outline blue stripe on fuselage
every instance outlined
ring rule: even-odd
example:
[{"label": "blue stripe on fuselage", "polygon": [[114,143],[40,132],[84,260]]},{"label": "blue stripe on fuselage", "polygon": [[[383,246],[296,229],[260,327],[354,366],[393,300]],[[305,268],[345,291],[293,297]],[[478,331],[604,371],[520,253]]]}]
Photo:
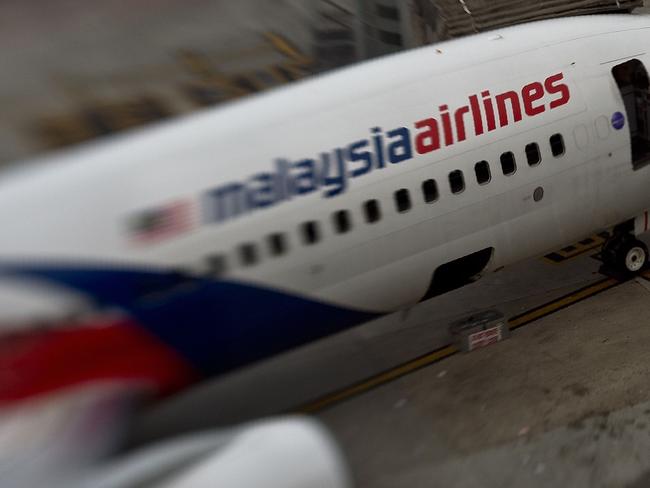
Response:
[{"label": "blue stripe on fuselage", "polygon": [[60,266],[14,267],[0,266],[0,275],[29,276],[47,280],[79,291],[91,297],[99,306],[120,308],[126,311],[148,330],[185,357],[197,368],[208,375],[221,373],[375,318],[378,314],[347,309],[269,289],[240,283],[193,277],[179,273],[162,271]]}]

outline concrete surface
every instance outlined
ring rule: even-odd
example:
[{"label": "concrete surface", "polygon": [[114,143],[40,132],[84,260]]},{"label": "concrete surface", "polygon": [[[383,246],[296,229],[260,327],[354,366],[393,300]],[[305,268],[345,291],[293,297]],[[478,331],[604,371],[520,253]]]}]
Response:
[{"label": "concrete surface", "polygon": [[650,382],[650,290],[634,280],[513,332],[511,340],[468,354],[458,355],[322,412],[319,416],[335,433],[350,461],[360,487],[440,486],[465,488],[562,486],[581,487],[649,486],[639,480],[650,480]]}]

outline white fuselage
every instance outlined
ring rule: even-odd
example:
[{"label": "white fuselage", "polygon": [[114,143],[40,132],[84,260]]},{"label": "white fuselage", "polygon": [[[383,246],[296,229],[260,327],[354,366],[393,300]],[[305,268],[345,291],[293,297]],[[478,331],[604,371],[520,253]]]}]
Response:
[{"label": "white fuselage", "polygon": [[[634,58],[650,66],[644,47],[650,44],[650,18],[630,15],[571,18],[522,25],[380,59],[95,146],[81,148],[0,182],[0,264],[13,274],[26,265],[33,277],[38,266],[167,271],[181,269],[191,276],[267,291],[345,310],[382,314],[420,301],[430,289],[435,271],[442,265],[487,248],[492,251],[483,271],[492,270],[571,242],[634,217],[648,207],[650,168],[632,169],[629,127],[613,128],[613,115],[626,109],[611,71],[616,64]],[[228,317],[214,316],[214,328],[248,318],[237,316],[240,303],[227,309]],[[309,327],[308,308],[297,307],[292,319]],[[381,215],[373,223],[365,205],[375,199]],[[458,182],[458,169],[463,175],[462,191],[451,191]],[[286,320],[269,312],[266,321]],[[541,160],[537,163],[532,144],[537,144]],[[516,171],[506,155],[513,153]],[[103,296],[99,303],[116,305]]]}]

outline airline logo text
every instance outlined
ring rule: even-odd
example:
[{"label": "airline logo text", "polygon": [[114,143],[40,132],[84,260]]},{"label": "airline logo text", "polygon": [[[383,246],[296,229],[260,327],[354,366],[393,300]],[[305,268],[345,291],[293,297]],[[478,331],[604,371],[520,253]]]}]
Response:
[{"label": "airline logo text", "polygon": [[357,178],[376,170],[411,160],[417,155],[427,154],[521,121],[525,117],[533,117],[569,103],[571,95],[568,85],[563,82],[565,76],[561,72],[550,76],[541,82],[533,82],[524,86],[518,91],[511,90],[492,96],[489,90],[468,96],[467,104],[453,109],[445,104],[438,106],[438,116],[415,121],[410,127],[404,126],[385,131],[378,127],[371,128],[369,136],[313,157],[292,161],[285,158],[275,158],[273,170],[252,175],[246,181],[232,182],[207,191],[203,196],[202,206],[204,223],[220,223],[259,209],[273,206],[296,197],[321,191],[324,198],[336,197],[346,191],[350,179]]}]

